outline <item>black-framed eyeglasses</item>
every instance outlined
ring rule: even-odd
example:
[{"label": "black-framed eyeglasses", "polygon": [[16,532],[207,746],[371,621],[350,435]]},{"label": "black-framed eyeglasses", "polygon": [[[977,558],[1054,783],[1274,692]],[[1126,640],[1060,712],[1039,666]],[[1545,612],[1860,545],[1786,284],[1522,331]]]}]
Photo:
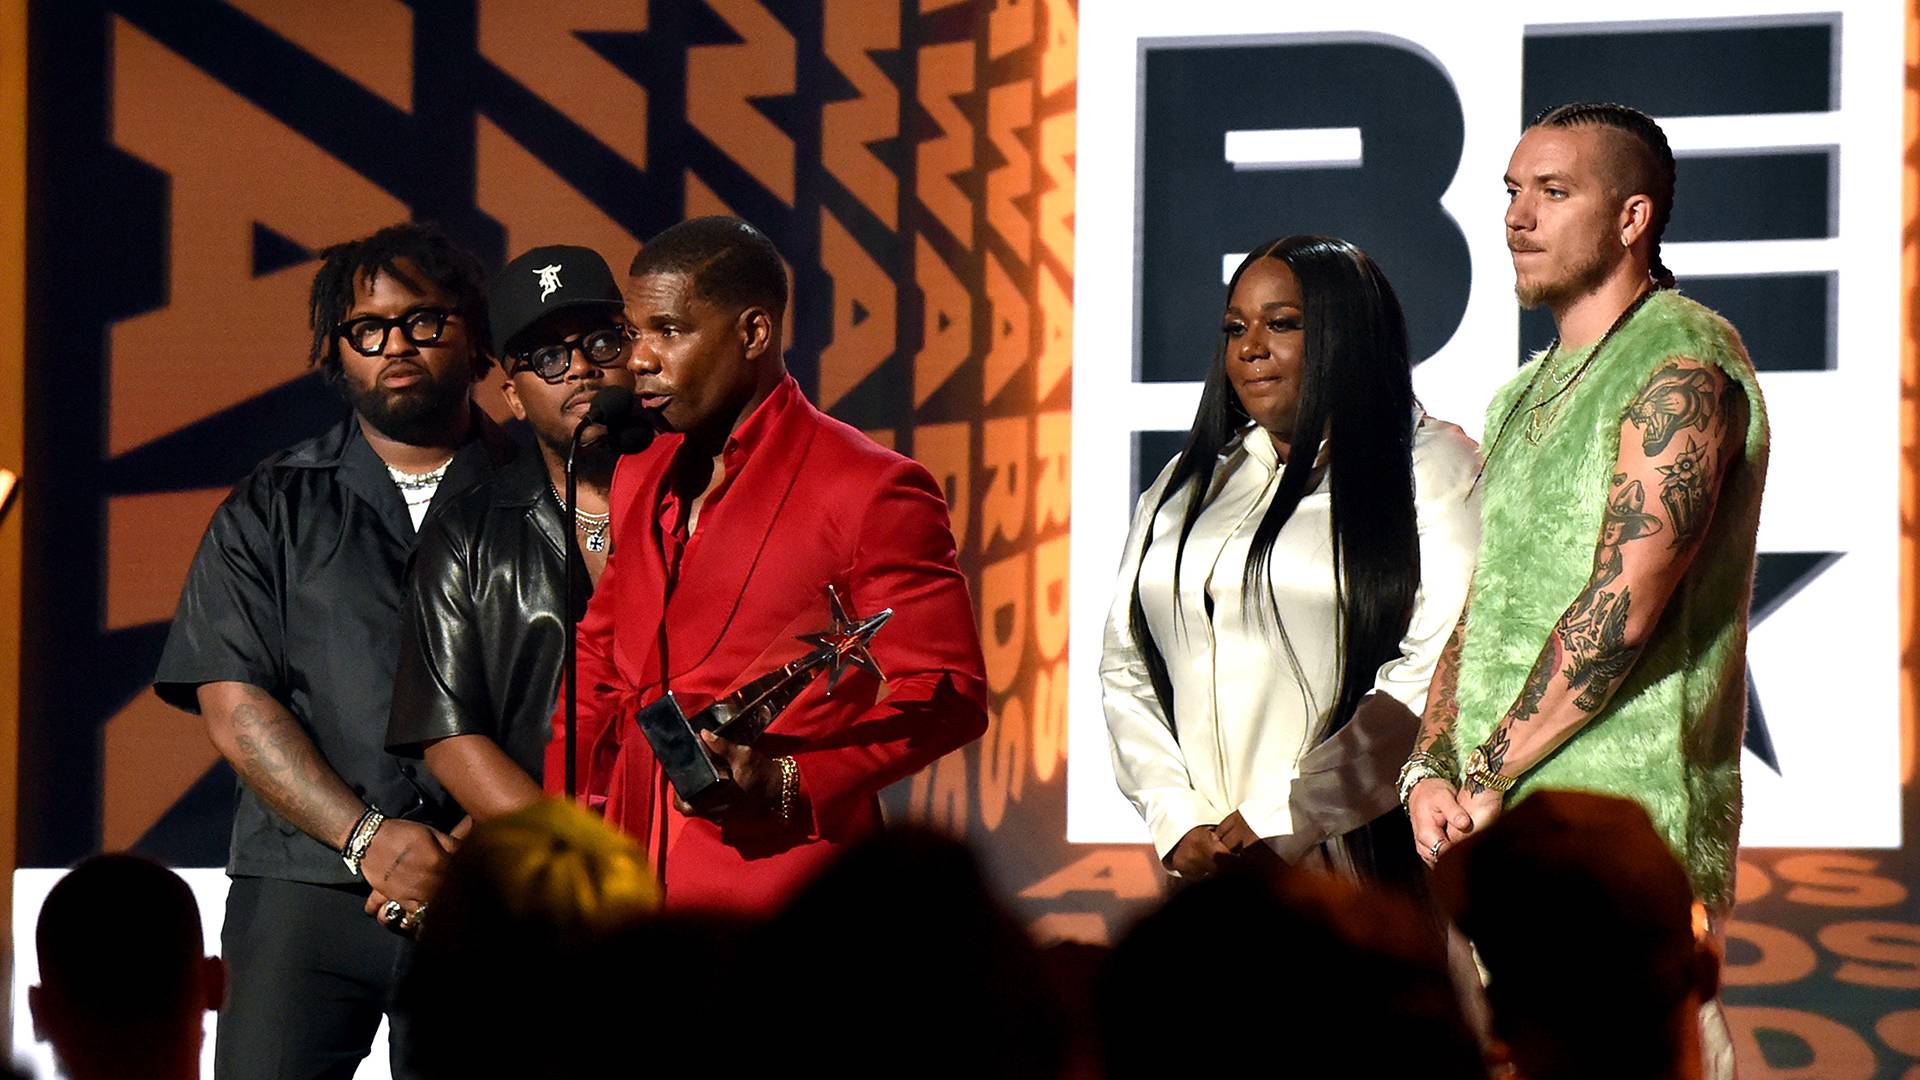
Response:
[{"label": "black-framed eyeglasses", "polygon": [[609,368],[622,362],[630,335],[626,327],[616,326],[586,332],[557,342],[515,352],[511,357],[513,363],[512,372],[530,371],[546,382],[557,383],[565,377],[571,365],[572,354],[577,351],[596,367]]},{"label": "black-framed eyeglasses", "polygon": [[398,327],[405,339],[416,347],[438,343],[443,334],[448,321],[458,314],[441,308],[422,307],[409,310],[394,318],[366,316],[346,321],[335,327],[335,333],[357,352],[366,356],[377,356],[385,352],[390,331]]}]

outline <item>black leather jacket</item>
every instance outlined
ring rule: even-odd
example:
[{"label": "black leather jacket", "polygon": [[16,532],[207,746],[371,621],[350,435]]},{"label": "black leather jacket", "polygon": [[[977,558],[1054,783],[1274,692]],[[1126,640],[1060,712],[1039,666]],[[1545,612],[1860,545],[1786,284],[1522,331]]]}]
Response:
[{"label": "black leather jacket", "polygon": [[[421,757],[426,743],[454,735],[476,733],[491,737],[538,782],[560,682],[566,631],[560,597],[564,587],[564,522],[539,453],[525,451],[506,468],[430,521],[420,539],[409,574],[402,640],[387,738],[388,749],[396,755]],[[581,611],[590,587],[584,566],[575,563]]]}]

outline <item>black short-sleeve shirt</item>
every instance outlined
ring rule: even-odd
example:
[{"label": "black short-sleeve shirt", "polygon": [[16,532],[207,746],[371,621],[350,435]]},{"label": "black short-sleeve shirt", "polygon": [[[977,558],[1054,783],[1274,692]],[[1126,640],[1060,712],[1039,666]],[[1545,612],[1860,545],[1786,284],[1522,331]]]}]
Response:
[{"label": "black short-sleeve shirt", "polygon": [[[209,682],[238,681],[262,687],[287,707],[350,789],[384,813],[448,828],[458,821],[461,811],[422,767],[388,754],[384,747],[398,644],[403,577],[417,537],[399,491],[351,415],[338,426],[261,462],[215,512],[188,574],[155,678],[155,690],[167,703],[197,714],[197,687]],[[242,782],[231,838],[229,874],[332,884],[355,881],[332,846],[310,837],[274,812]],[[428,519],[513,456],[513,445],[477,408],[474,435],[455,455],[431,503]]]}]

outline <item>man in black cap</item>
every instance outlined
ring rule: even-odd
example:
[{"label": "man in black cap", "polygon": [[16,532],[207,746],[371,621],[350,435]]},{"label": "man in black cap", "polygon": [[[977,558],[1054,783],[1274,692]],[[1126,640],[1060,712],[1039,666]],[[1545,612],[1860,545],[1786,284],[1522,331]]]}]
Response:
[{"label": "man in black cap", "polygon": [[[209,736],[241,780],[227,871],[232,879],[221,943],[231,982],[215,1040],[217,1077],[349,1077],[367,1053],[407,957],[406,939],[369,922],[360,911],[371,889],[392,898],[388,924],[410,917],[434,888],[460,810],[418,765],[387,754],[385,740],[405,568],[421,524],[514,455],[512,444],[471,400],[471,386],[489,367],[483,269],[475,258],[435,228],[407,222],[323,252],[310,297],[311,362],[352,407],[341,423],[260,463],[215,512],[188,575],[155,678],[155,691],[171,705],[203,716]],[[405,1017],[393,1017],[394,1061],[402,1060]]]},{"label": "man in black cap", "polygon": [[[507,814],[541,797],[542,760],[561,674],[567,624],[562,606],[567,554],[564,514],[565,462],[570,440],[595,395],[608,386],[632,389],[622,295],[602,257],[584,247],[550,246],[533,249],[508,263],[492,281],[489,299],[494,348],[509,376],[504,388],[509,407],[532,428],[540,453],[525,455],[435,519],[423,534],[410,574],[405,627],[388,732],[388,749],[397,754],[425,758],[429,769],[476,820]],[[574,603],[582,610],[610,552],[608,492],[616,456],[615,440],[597,424],[587,429],[576,457],[577,500],[574,525],[582,558],[574,578],[584,588]]]}]

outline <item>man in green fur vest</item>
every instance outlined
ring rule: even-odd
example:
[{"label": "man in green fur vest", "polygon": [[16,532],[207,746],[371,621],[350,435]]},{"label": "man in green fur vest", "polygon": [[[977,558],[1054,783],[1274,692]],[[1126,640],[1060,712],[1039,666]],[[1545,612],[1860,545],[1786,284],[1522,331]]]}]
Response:
[{"label": "man in green fur vest", "polygon": [[[1738,835],[1748,613],[1768,444],[1765,408],[1754,371],[1735,330],[1716,313],[1678,293],[1658,251],[1675,192],[1673,158],[1663,131],[1643,113],[1617,105],[1573,104],[1550,110],[1525,131],[1508,164],[1506,231],[1521,304],[1550,308],[1560,336],[1495,396],[1487,415],[1482,488],[1482,539],[1467,608],[1436,670],[1420,734],[1399,786],[1422,857],[1431,864],[1458,836],[1485,826],[1508,803],[1553,787],[1621,795],[1642,805],[1684,866],[1717,931],[1731,908]],[[1711,1074],[1730,1075],[1730,1048],[1709,1036]]]},{"label": "man in green fur vest", "polygon": [[1747,618],[1768,442],[1765,411],[1754,371],[1736,332],[1719,315],[1676,292],[1658,251],[1673,199],[1673,158],[1657,123],[1623,106],[1576,104],[1550,110],[1525,131],[1508,165],[1506,230],[1521,304],[1551,309],[1560,337],[1497,394],[1487,413],[1481,548],[1467,610],[1440,665],[1402,790],[1423,857],[1433,862],[1459,835],[1486,824],[1508,802],[1550,787],[1617,793],[1642,804],[1686,868],[1697,896],[1716,917],[1731,909],[1740,810],[1739,759],[1744,723]]}]

